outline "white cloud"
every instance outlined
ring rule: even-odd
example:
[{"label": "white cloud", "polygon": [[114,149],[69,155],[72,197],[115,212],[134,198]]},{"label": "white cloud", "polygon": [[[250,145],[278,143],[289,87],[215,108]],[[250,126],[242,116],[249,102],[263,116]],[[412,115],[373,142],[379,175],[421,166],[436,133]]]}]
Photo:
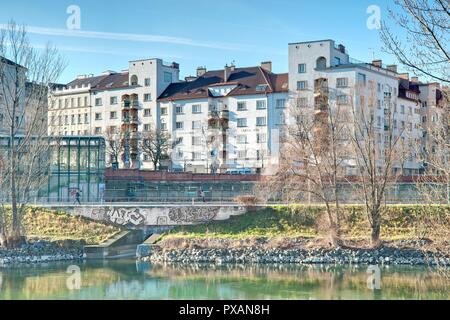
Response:
[{"label": "white cloud", "polygon": [[[72,37],[110,40],[140,42],[150,42],[176,44],[199,47],[203,47],[215,49],[243,51],[251,50],[251,48],[246,48],[239,44],[197,41],[192,39],[160,35],[141,34],[119,33],[77,30],[72,30],[57,28],[51,28],[32,26],[25,26],[28,33],[33,34],[53,36]],[[8,25],[4,24],[0,24],[0,29],[6,29]]]}]

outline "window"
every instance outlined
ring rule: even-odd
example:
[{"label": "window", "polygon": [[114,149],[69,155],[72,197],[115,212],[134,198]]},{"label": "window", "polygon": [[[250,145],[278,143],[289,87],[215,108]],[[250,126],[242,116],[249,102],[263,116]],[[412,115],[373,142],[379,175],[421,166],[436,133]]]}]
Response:
[{"label": "window", "polygon": [[238,102],[237,106],[237,110],[240,111],[242,111],[247,110],[246,103],[247,102]]},{"label": "window", "polygon": [[102,106],[102,99],[100,98],[96,98],[95,101],[95,106]]},{"label": "window", "polygon": [[256,108],[259,110],[264,109],[266,109],[266,101],[264,100],[258,100],[256,104]]},{"label": "window", "polygon": [[201,153],[199,152],[195,152],[191,153],[193,154],[193,160],[201,160],[202,156],[201,158]]},{"label": "window", "polygon": [[145,78],[145,86],[148,86],[146,87],[150,86],[151,82],[151,79],[149,78]]},{"label": "window", "polygon": [[246,127],[247,125],[247,119],[245,118],[238,118],[237,121],[237,126],[240,127]]},{"label": "window", "polygon": [[102,132],[102,128],[100,127],[95,127],[95,134],[101,134]]},{"label": "window", "polygon": [[150,117],[151,115],[151,109],[144,109],[144,117]]},{"label": "window", "polygon": [[201,121],[199,120],[195,121],[192,121],[192,128],[193,130],[198,129],[202,128],[201,127]]},{"label": "window", "polygon": [[286,102],[286,100],[284,99],[277,99],[276,102],[276,108],[285,108]]},{"label": "window", "polygon": [[70,100],[70,105],[73,109],[75,106],[75,100],[76,99],[72,98]]},{"label": "window", "polygon": [[184,123],[185,122],[176,122],[176,129],[183,129]]},{"label": "window", "polygon": [[298,98],[297,101],[297,106],[300,107],[306,107],[307,105],[308,100],[307,99],[306,97],[300,97],[302,98]]},{"label": "window", "polygon": [[102,120],[102,113],[95,113],[95,120]]},{"label": "window", "polygon": [[84,97],[84,105],[85,107],[88,106],[88,97]]},{"label": "window", "polygon": [[64,102],[64,107],[67,108],[68,108],[69,104],[69,99],[65,99]]},{"label": "window", "polygon": [[177,137],[175,143],[177,145],[183,144],[183,137]]},{"label": "window", "polygon": [[183,114],[183,107],[181,106],[177,106],[175,109],[176,114]]},{"label": "window", "polygon": [[307,81],[298,81],[297,84],[297,90],[306,90],[307,88]]},{"label": "window", "polygon": [[238,155],[238,159],[246,159],[247,157],[247,150],[238,150],[237,157]]},{"label": "window", "polygon": [[77,106],[80,107],[81,107],[81,97],[78,97],[77,100]]},{"label": "window", "polygon": [[379,83],[377,83],[377,88],[378,92],[381,92],[381,84]]},{"label": "window", "polygon": [[117,112],[115,111],[111,111],[110,114],[110,119],[117,119]]},{"label": "window", "polygon": [[336,86],[339,87],[347,87],[348,85],[348,78],[337,78],[336,82]]},{"label": "window", "polygon": [[162,131],[166,131],[167,129],[167,124],[165,123],[161,123],[161,129]]},{"label": "window", "polygon": [[151,94],[149,93],[145,94],[144,95],[144,102],[148,102],[151,101]]},{"label": "window", "polygon": [[382,102],[379,98],[377,101],[377,108],[380,109],[382,108]]},{"label": "window", "polygon": [[379,115],[377,118],[377,126],[381,126],[381,118]]},{"label": "window", "polygon": [[401,105],[401,108],[400,113],[403,114],[405,113],[405,106],[403,105]]},{"label": "window", "polygon": [[256,120],[256,125],[259,126],[266,126],[266,117],[257,117]]},{"label": "window", "polygon": [[267,137],[265,133],[258,133],[257,136],[257,143],[266,143],[266,141]]},{"label": "window", "polygon": [[246,144],[247,142],[247,136],[245,135],[238,135],[237,138],[237,144]]},{"label": "window", "polygon": [[361,73],[358,73],[358,85],[362,86],[366,86],[366,75]]},{"label": "window", "polygon": [[169,83],[173,82],[172,81],[172,73],[168,72],[164,72],[164,82]]},{"label": "window", "polygon": [[143,129],[143,130],[147,132],[150,131],[150,124],[144,124]]},{"label": "window", "polygon": [[80,114],[78,114],[78,124],[82,124],[82,115]]},{"label": "window", "polygon": [[75,115],[71,115],[71,125],[75,125]]},{"label": "window", "polygon": [[84,116],[84,123],[87,124],[89,123],[88,113],[85,113]]},{"label": "window", "polygon": [[118,102],[118,100],[117,96],[113,96],[115,97],[110,97],[110,104],[112,105],[116,105]]},{"label": "window", "polygon": [[162,107],[161,110],[161,115],[167,115],[167,108],[166,107]]},{"label": "window", "polygon": [[302,63],[303,64],[298,64],[298,73],[306,73],[306,64]]},{"label": "window", "polygon": [[138,77],[136,75],[132,75],[131,78],[131,85],[133,86],[137,86],[138,84]]},{"label": "window", "polygon": [[413,114],[412,109],[412,107],[408,107],[408,114],[411,115]]},{"label": "window", "polygon": [[337,57],[334,58],[335,62],[336,67],[337,66],[341,64],[341,59]]},{"label": "window", "polygon": [[118,131],[116,126],[110,126],[109,128],[109,132],[112,133],[117,133]]},{"label": "window", "polygon": [[192,145],[196,146],[201,145],[201,137],[193,136],[192,139]]},{"label": "window", "polygon": [[69,123],[69,118],[67,114],[65,117],[65,122],[64,120],[65,125],[68,125]]},{"label": "window", "polygon": [[344,105],[348,104],[348,96],[346,95],[338,95],[337,98],[337,104],[340,105]]},{"label": "window", "polygon": [[192,113],[201,113],[201,105],[197,104],[193,105],[192,106]]},{"label": "window", "polygon": [[62,101],[60,98],[58,101],[58,108],[62,108]]}]

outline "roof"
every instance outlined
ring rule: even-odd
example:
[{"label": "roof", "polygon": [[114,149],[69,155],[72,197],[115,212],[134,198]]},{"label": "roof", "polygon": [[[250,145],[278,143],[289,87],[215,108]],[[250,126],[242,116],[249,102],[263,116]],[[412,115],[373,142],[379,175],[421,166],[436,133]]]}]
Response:
[{"label": "roof", "polygon": [[[168,101],[194,99],[198,99],[211,97],[208,87],[233,85],[237,86],[226,95],[230,96],[247,95],[280,92],[288,92],[288,74],[277,74],[267,71],[260,67],[247,67],[245,68],[236,68],[230,72],[228,79],[224,79],[224,70],[219,70],[209,71],[192,81],[184,81],[171,84],[159,97],[158,101]],[[268,87],[263,91],[257,90],[257,85],[265,85]]]},{"label": "roof", "polygon": [[102,90],[119,88],[128,87],[128,79],[129,75],[128,71],[123,73],[111,73],[93,77],[89,77],[77,79],[67,84],[67,87],[87,87],[90,85],[91,90]]},{"label": "roof", "polygon": [[27,68],[10,60],[4,57],[0,56],[0,62],[13,66],[17,66],[21,68],[25,69]]}]

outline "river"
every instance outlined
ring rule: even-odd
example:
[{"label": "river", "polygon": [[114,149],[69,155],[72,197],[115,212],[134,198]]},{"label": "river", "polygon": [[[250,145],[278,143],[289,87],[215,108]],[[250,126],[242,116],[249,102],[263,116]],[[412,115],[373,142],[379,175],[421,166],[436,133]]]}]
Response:
[{"label": "river", "polygon": [[0,299],[227,299],[449,299],[450,286],[448,280],[434,271],[424,267],[396,266],[373,267],[368,271],[368,266],[345,266],[263,265],[232,265],[224,266],[202,265],[155,265],[128,260],[84,262],[75,265],[64,263],[54,263],[36,266],[23,266],[0,269]]}]

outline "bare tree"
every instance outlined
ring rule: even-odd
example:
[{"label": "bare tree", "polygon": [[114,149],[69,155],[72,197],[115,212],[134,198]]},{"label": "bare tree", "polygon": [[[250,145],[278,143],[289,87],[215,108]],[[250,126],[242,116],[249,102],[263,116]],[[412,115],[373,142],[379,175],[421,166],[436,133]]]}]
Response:
[{"label": "bare tree", "polygon": [[[389,20],[383,21],[380,34],[386,51],[391,54],[396,56],[400,63],[419,75],[423,75],[441,82],[450,83],[450,6],[448,0],[394,0],[396,7],[389,10]],[[399,39],[398,34],[405,34],[405,39]]]},{"label": "bare tree", "polygon": [[106,130],[105,137],[106,147],[107,153],[109,157],[109,160],[113,166],[117,166],[118,168],[119,162],[120,157],[124,150],[124,144],[123,137],[120,131],[114,127],[110,127]]},{"label": "bare tree", "polygon": [[370,80],[368,95],[368,102],[365,88],[357,86],[355,96],[355,105],[353,109],[351,131],[352,153],[354,157],[357,173],[353,178],[354,187],[364,204],[371,228],[371,245],[377,248],[380,244],[380,234],[382,222],[382,207],[385,203],[386,191],[388,184],[395,183],[402,172],[405,159],[411,156],[411,151],[407,147],[410,143],[410,138],[405,127],[396,127],[397,120],[396,100],[392,97],[391,92],[385,92],[384,107],[384,121],[375,117],[376,100],[374,82]]},{"label": "bare tree", "polygon": [[48,173],[49,153],[50,144],[47,137],[47,125],[42,123],[48,104],[53,103],[48,98],[48,88],[60,75],[64,67],[64,62],[56,49],[49,46],[39,52],[30,45],[25,27],[20,27],[11,21],[8,26],[0,32],[0,109],[3,123],[0,131],[6,144],[3,151],[2,188],[6,198],[11,207],[11,222],[3,218],[3,232],[8,244],[13,247],[22,241],[22,219],[27,204],[31,198],[41,186]]},{"label": "bare tree", "polygon": [[[310,102],[300,96],[290,100],[289,112],[291,121],[284,130],[286,134],[281,142],[280,163],[278,171],[273,178],[262,184],[271,191],[281,192],[283,199],[288,202],[311,201],[311,197],[315,201],[325,204],[328,227],[332,244],[337,246],[342,244],[340,231],[341,219],[341,200],[339,194],[339,186],[346,178],[346,167],[349,159],[350,141],[347,131],[347,123],[351,114],[350,95],[337,91],[329,92],[326,79],[317,79],[315,83],[315,100]],[[306,192],[308,199],[302,197]]]},{"label": "bare tree", "polygon": [[148,157],[153,164],[155,172],[159,170],[162,160],[169,159],[169,152],[171,145],[170,140],[170,135],[164,131],[157,129],[151,129],[148,131],[143,132],[140,141],[140,148],[142,153]]}]

